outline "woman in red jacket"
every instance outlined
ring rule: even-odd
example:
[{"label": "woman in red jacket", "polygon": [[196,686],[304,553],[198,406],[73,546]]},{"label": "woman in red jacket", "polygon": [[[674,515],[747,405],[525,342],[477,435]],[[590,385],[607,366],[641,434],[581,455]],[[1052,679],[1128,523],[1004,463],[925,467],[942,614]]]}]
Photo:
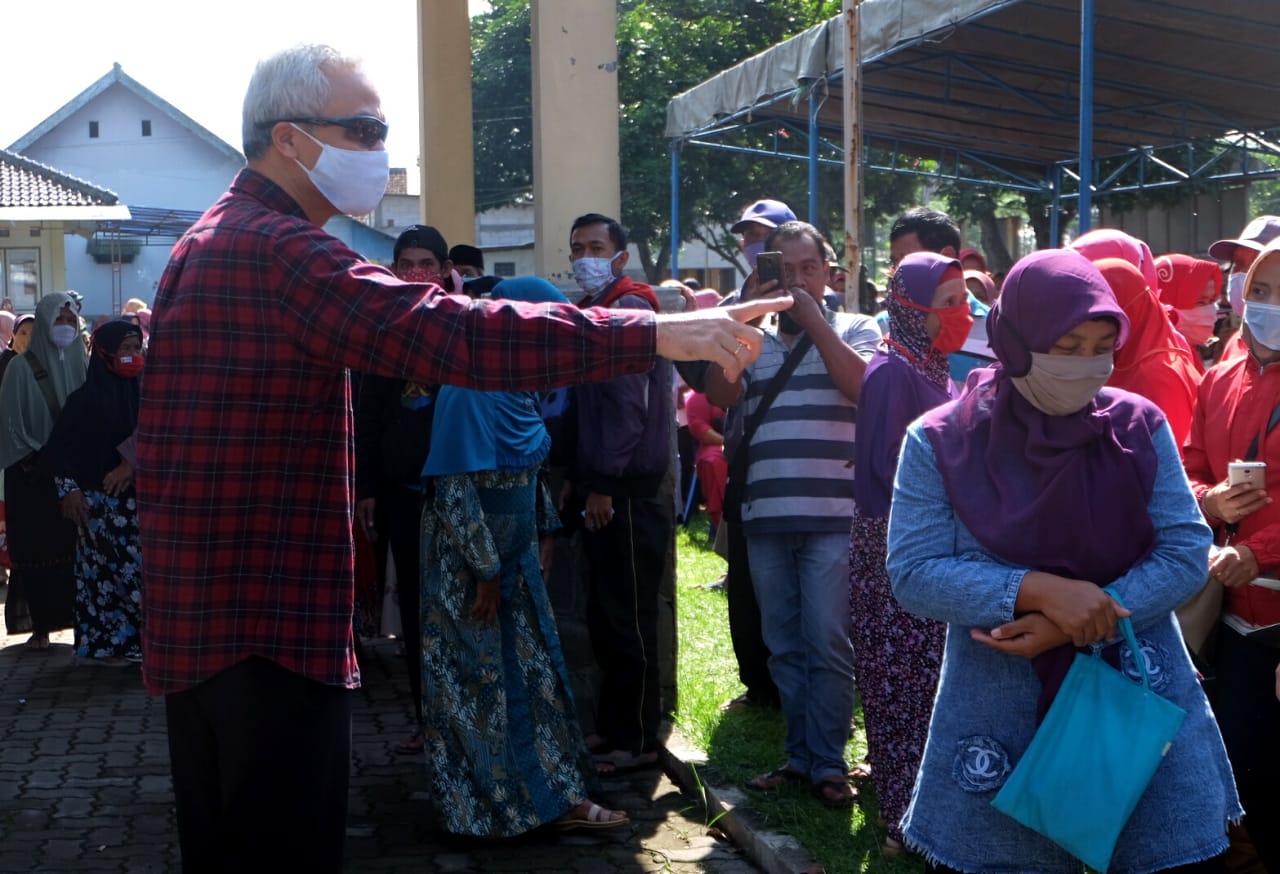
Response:
[{"label": "woman in red jacket", "polygon": [[1199,388],[1190,435],[1184,450],[1184,464],[1207,521],[1215,527],[1218,548],[1210,562],[1210,575],[1226,587],[1215,662],[1217,676],[1215,709],[1246,813],[1245,824],[1267,870],[1280,872],[1280,744],[1280,703],[1273,694],[1280,649],[1247,634],[1254,627],[1280,623],[1280,591],[1258,584],[1280,573],[1280,504],[1273,503],[1266,489],[1228,483],[1228,463],[1239,460],[1268,462],[1273,481],[1280,476],[1280,335],[1280,243],[1266,246],[1249,270],[1245,285],[1245,308],[1241,336],[1249,354],[1225,359],[1207,372]]},{"label": "woman in red jacket", "polygon": [[1139,394],[1156,404],[1166,416],[1178,446],[1182,447],[1188,435],[1197,388],[1201,378],[1194,354],[1185,349],[1185,342],[1175,337],[1175,332],[1156,296],[1139,270],[1128,262],[1117,258],[1103,258],[1094,262],[1112,289],[1130,324],[1129,340],[1115,353],[1114,370],[1106,385]]}]

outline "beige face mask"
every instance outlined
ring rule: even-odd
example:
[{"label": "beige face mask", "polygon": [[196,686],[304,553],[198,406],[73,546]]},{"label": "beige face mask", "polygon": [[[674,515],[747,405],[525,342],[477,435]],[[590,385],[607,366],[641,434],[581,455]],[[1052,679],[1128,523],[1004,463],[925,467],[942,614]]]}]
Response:
[{"label": "beige face mask", "polygon": [[1092,356],[1058,355],[1031,352],[1031,368],[1025,376],[1011,378],[1012,383],[1022,396],[1037,409],[1049,416],[1062,416],[1077,412],[1089,404],[1109,378],[1115,365],[1113,353]]}]

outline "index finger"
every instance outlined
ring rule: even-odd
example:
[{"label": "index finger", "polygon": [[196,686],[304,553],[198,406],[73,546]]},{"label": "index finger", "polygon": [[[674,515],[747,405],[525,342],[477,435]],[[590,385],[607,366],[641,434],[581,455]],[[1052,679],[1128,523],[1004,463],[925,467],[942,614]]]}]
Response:
[{"label": "index finger", "polygon": [[779,297],[761,298],[745,303],[735,304],[722,309],[738,322],[746,323],[769,313],[789,309],[794,303],[794,299],[788,295]]}]

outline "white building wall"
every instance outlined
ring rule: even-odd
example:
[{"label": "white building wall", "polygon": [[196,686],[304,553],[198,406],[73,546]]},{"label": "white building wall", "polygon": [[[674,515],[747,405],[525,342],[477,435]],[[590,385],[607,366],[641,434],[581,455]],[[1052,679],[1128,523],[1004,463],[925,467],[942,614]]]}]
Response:
[{"label": "white building wall", "polygon": [[[244,161],[219,149],[122,85],[112,86],[25,150],[24,155],[116,193],[124,205],[203,211],[222,195]],[[66,236],[66,285],[86,296],[82,312],[91,316],[112,311],[112,266],[96,264],[86,252],[86,241],[79,236]],[[144,246],[134,262],[122,265],[120,276],[121,302],[135,296],[151,303],[159,279],[168,260],[171,243]],[[89,137],[89,121],[98,121],[98,138]],[[142,136],[142,120],[151,121],[151,136]]]}]

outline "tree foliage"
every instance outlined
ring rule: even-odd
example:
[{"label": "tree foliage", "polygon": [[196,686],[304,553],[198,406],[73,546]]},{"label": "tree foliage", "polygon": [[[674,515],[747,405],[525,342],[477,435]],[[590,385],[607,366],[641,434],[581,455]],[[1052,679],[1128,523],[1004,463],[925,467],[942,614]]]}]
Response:
[{"label": "tree foliage", "polygon": [[[617,29],[619,76],[622,219],[637,247],[647,276],[654,282],[666,274],[670,261],[670,144],[663,134],[668,99],[719,72],[840,12],[841,0],[800,0],[786,4],[770,0],[619,0]],[[490,12],[472,19],[472,54],[477,209],[525,201],[532,193],[530,14],[528,0],[493,0]],[[803,162],[739,155],[728,161],[721,152],[689,147],[681,157],[681,240],[701,239],[731,260],[739,254],[728,229],[748,203],[763,195],[784,199],[803,217],[808,196],[808,171]],[[841,228],[841,168],[825,166],[820,171],[821,213],[814,222],[827,233]],[[893,180],[879,197],[901,203],[903,181]]]},{"label": "tree foliage", "polygon": [[[841,0],[619,0],[617,25],[622,216],[650,282],[666,277],[671,260],[670,142],[664,135],[666,106],[670,98],[753,55],[840,12]],[[472,58],[477,210],[527,201],[532,195],[531,20],[529,0],[491,0],[491,11],[472,19]],[[818,169],[818,215],[808,216],[808,168],[805,161],[723,152],[690,145],[680,155],[680,242],[699,240],[731,262],[741,263],[735,239],[728,229],[749,202],[764,196],[782,199],[839,245],[843,235],[843,168],[825,164]],[[993,270],[1006,269],[1017,253],[1006,250],[999,231],[1002,218],[1018,217],[1032,226],[1038,248],[1058,244],[1049,239],[1051,197],[941,181],[923,186],[979,240]],[[862,177],[864,241],[872,243],[871,261],[886,248],[887,227],[904,208],[923,201],[921,178],[871,171]],[[792,154],[802,154],[804,131],[778,127],[744,126],[717,139],[727,145],[756,147],[791,138]],[[1185,188],[1095,196],[1095,201],[1118,211],[1178,201],[1193,193]],[[1064,230],[1073,218],[1074,200],[1066,200],[1059,224]],[[988,170],[970,166],[966,174],[981,179]],[[1106,176],[1112,167],[1102,160],[1099,171]]]}]

